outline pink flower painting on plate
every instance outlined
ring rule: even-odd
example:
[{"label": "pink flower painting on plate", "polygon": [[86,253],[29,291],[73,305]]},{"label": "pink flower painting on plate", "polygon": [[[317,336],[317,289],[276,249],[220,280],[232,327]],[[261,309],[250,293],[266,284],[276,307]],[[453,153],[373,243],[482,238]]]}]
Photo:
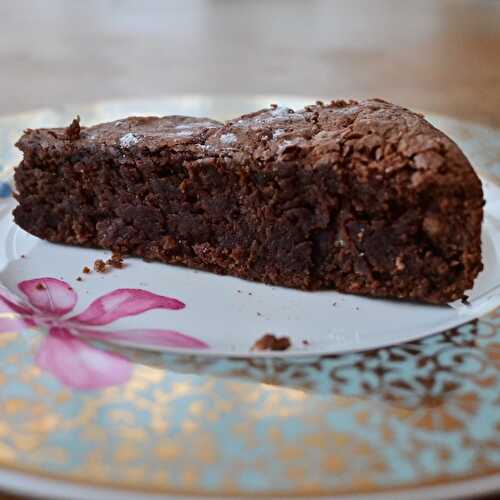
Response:
[{"label": "pink flower painting on plate", "polygon": [[103,330],[97,327],[108,325],[121,318],[138,315],[153,309],[167,309],[173,311],[183,309],[185,304],[174,298],[159,295],[140,289],[117,289],[96,299],[81,313],[67,317],[77,305],[78,296],[72,287],[64,281],[48,277],[44,277],[24,281],[18,284],[18,288],[27,298],[26,304],[4,290],[0,290],[0,333],[16,331],[28,328],[43,327],[49,332],[42,342],[36,357],[36,362],[40,368],[51,373],[62,383],[74,389],[97,389],[126,382],[132,374],[133,365],[126,357],[120,354],[100,349],[88,343],[89,340],[173,348],[205,349],[209,346],[202,341],[173,330],[159,329],[127,329],[115,331]]}]

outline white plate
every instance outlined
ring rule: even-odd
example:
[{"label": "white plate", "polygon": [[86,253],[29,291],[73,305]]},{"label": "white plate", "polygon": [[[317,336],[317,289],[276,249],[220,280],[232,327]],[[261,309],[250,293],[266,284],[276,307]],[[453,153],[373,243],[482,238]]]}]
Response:
[{"label": "white plate", "polygon": [[[91,267],[95,259],[107,259],[110,252],[77,248],[47,243],[25,232],[14,224],[11,213],[15,203],[12,198],[3,202],[0,211],[0,281],[10,292],[21,296],[17,286],[21,281],[45,277],[51,277],[68,282],[79,296],[73,313],[81,311],[97,298],[116,289],[129,288],[146,290],[153,293],[177,298],[187,305],[184,309],[174,311],[148,310],[144,314],[118,319],[106,331],[129,329],[172,329],[205,342],[209,348],[192,351],[209,355],[290,357],[365,350],[413,340],[457,326],[488,312],[500,304],[500,265],[498,261],[500,238],[500,219],[496,218],[497,207],[500,203],[500,189],[490,182],[484,181],[487,203],[483,234],[483,250],[485,269],[476,281],[474,289],[468,293],[471,297],[471,307],[459,303],[442,307],[390,300],[374,299],[338,293],[333,291],[307,292],[265,285],[157,263],[146,263],[138,259],[127,259],[127,268],[103,274],[81,274],[83,266]],[[250,346],[266,332],[291,337],[292,349],[282,352],[250,352]],[[150,345],[142,339],[138,343],[121,340],[122,344],[170,351],[187,350],[179,347]],[[212,109],[214,118],[227,117],[228,109]],[[182,110],[186,114],[199,114],[199,109],[187,109],[185,105]],[[84,281],[75,281],[79,275]]]}]

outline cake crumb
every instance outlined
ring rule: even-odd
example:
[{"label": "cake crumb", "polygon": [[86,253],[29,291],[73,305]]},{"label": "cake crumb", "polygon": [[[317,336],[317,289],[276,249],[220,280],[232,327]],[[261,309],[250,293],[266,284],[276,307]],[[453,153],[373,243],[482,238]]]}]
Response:
[{"label": "cake crumb", "polygon": [[76,281],[80,281],[79,282],[83,281],[83,280],[79,275],[76,279]]},{"label": "cake crumb", "polygon": [[308,340],[302,340],[302,344],[305,346],[309,346],[310,344]]},{"label": "cake crumb", "polygon": [[336,302],[334,302],[333,301],[332,306],[336,306]]},{"label": "cake crumb", "polygon": [[106,271],[106,263],[101,259],[97,259],[94,263],[94,270],[97,272],[101,273],[105,273]]},{"label": "cake crumb", "polygon": [[20,257],[23,259],[24,259],[27,257],[23,254],[22,253]]},{"label": "cake crumb", "polygon": [[42,282],[38,282],[35,288],[38,290],[45,290],[46,288],[43,284]]},{"label": "cake crumb", "polygon": [[81,129],[80,124],[80,117],[78,114],[77,116],[72,122],[65,130],[65,138],[68,140],[72,141],[76,140],[80,138],[80,133]]},{"label": "cake crumb", "polygon": [[83,273],[87,274],[91,273],[91,269],[87,266],[85,266],[82,270]]},{"label": "cake crumb", "polygon": [[469,301],[469,296],[465,294],[464,294],[461,299],[461,303],[464,305],[469,306],[471,305]]},{"label": "cake crumb", "polygon": [[287,337],[277,337],[270,333],[266,333],[259,339],[255,342],[250,351],[283,351],[289,349],[291,345],[290,339]]},{"label": "cake crumb", "polygon": [[112,267],[117,269],[121,269],[125,266],[123,262],[124,260],[123,256],[117,253],[113,253],[110,259],[108,259],[106,263]]}]

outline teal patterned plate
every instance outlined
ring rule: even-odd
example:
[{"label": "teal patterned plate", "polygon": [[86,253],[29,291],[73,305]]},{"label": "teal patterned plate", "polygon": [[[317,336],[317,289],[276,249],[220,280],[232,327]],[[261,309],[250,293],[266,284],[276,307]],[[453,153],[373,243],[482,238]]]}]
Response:
[{"label": "teal patterned plate", "polygon": [[[500,489],[500,308],[471,322],[465,311],[461,326],[396,346],[332,355],[319,355],[323,347],[295,352],[295,358],[251,357],[244,354],[255,338],[229,349],[212,349],[210,336],[191,334],[181,285],[164,289],[149,286],[147,279],[127,289],[127,269],[99,277],[92,275],[76,281],[82,267],[91,263],[97,254],[77,249],[67,259],[62,251],[33,254],[33,241],[6,226],[0,229],[4,239],[2,259],[10,263],[0,273],[0,487],[28,494],[52,498],[259,497],[285,496],[309,498],[319,496],[387,498],[458,497]],[[20,159],[12,145],[25,127],[66,125],[77,112],[87,124],[134,114],[184,114],[225,118],[278,101],[296,107],[312,100],[288,97],[222,98],[185,95],[177,98],[105,103],[48,110],[0,118],[0,165],[3,170],[0,192],[0,217],[5,219],[12,206],[11,168]],[[500,173],[500,132],[438,116],[430,119],[458,142],[493,190]],[[251,301],[253,296],[241,283],[241,304]],[[388,330],[399,324],[391,313],[385,318]],[[141,339],[156,350],[132,349]],[[246,321],[256,329],[266,325],[257,318]],[[401,334],[404,339],[413,326],[401,323]],[[494,226],[492,256],[496,258],[497,239]],[[222,313],[227,300],[213,294],[212,301],[220,300]],[[193,275],[185,280],[192,283],[203,278]]]}]

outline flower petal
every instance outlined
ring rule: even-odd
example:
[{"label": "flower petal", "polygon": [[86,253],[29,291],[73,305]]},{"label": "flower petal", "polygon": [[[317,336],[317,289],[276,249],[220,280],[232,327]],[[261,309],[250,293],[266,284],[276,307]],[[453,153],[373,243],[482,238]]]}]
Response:
[{"label": "flower petal", "polygon": [[136,345],[145,345],[159,347],[190,348],[191,349],[207,349],[209,345],[200,340],[173,330],[151,329],[131,329],[116,331],[100,331],[81,329],[77,329],[78,335],[89,339],[120,343],[132,343]]},{"label": "flower petal", "polygon": [[52,328],[49,333],[43,340],[39,351],[36,360],[39,367],[50,372],[62,383],[74,389],[84,390],[89,389],[98,389],[127,382],[131,375],[133,368],[132,363],[126,358],[118,354],[108,352],[98,349],[75,337],[66,328]]},{"label": "flower petal", "polygon": [[15,297],[12,294],[8,293],[4,289],[0,295],[0,312],[13,312],[21,314],[30,315],[34,314],[33,310],[27,306],[23,304]]},{"label": "flower petal", "polygon": [[69,320],[89,325],[105,325],[123,317],[136,315],[152,309],[169,309],[176,310],[184,308],[185,304],[176,299],[155,294],[144,290],[136,289],[118,289],[97,299],[82,313]]},{"label": "flower petal", "polygon": [[77,293],[65,282],[54,278],[46,277],[24,281],[18,284],[18,288],[25,294],[32,305],[43,312],[52,314],[57,316],[61,316],[67,313],[73,309],[77,300]]}]

